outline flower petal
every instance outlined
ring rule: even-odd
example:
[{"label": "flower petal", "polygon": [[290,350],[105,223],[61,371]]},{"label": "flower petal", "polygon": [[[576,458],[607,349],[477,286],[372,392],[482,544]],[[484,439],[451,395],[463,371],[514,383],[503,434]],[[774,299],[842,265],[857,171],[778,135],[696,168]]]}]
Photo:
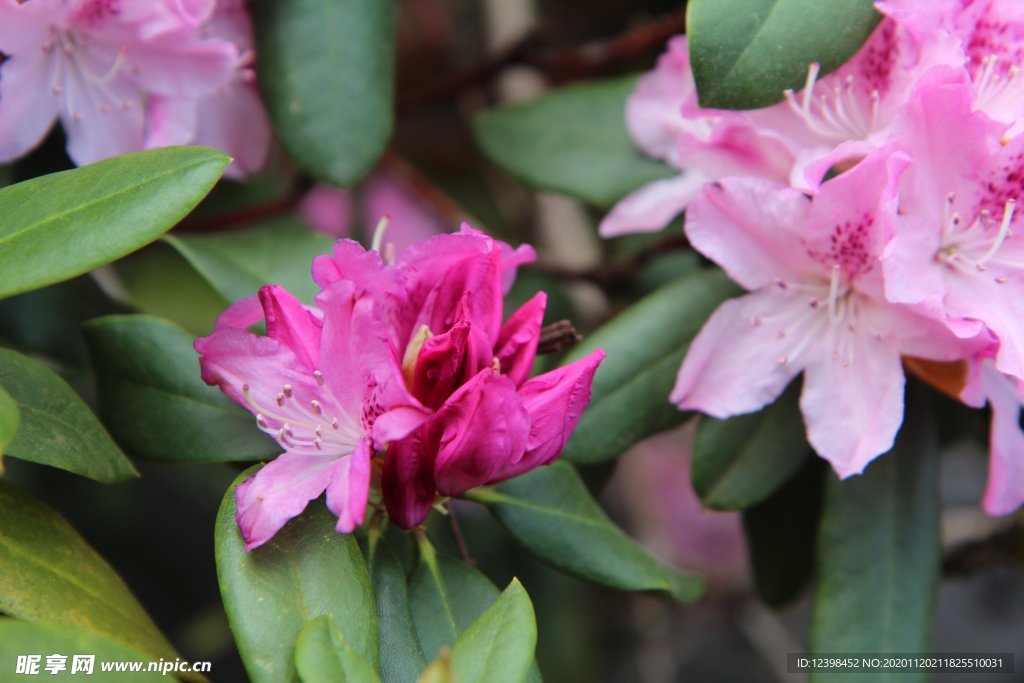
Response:
[{"label": "flower petal", "polygon": [[688,169],[680,175],[670,178],[651,182],[634,191],[618,202],[602,220],[599,229],[601,237],[612,237],[639,232],[654,232],[663,229],[693,201],[710,178],[699,171]]},{"label": "flower petal", "polygon": [[983,362],[976,376],[973,389],[986,399],[991,407],[992,415],[990,435],[990,457],[988,481],[982,503],[984,509],[989,515],[999,516],[1012,513],[1024,503],[1024,435],[1020,424],[1021,402],[1016,383],[1013,379],[997,371],[991,362]]},{"label": "flower petal", "polygon": [[266,285],[259,290],[259,299],[264,311],[267,328],[267,336],[282,342],[291,349],[310,371],[317,369],[318,365],[321,334],[321,325],[306,308],[291,294],[284,288],[278,285]]},{"label": "flower petal", "polygon": [[327,506],[339,518],[335,529],[340,533],[350,533],[363,522],[369,495],[371,475],[371,446],[369,439],[363,438],[352,454],[338,459],[330,471],[330,481],[327,487]]},{"label": "flower petal", "polygon": [[423,522],[429,513],[435,497],[435,485],[433,475],[433,464],[435,453],[426,452],[423,438],[424,430],[411,434],[406,438],[389,444],[385,458],[381,484],[382,494],[390,519],[404,529],[411,529]]},{"label": "flower petal", "polygon": [[495,347],[494,354],[498,359],[501,373],[509,378],[518,386],[528,379],[531,373],[540,336],[546,306],[547,296],[544,292],[539,292],[519,308],[503,325]]}]

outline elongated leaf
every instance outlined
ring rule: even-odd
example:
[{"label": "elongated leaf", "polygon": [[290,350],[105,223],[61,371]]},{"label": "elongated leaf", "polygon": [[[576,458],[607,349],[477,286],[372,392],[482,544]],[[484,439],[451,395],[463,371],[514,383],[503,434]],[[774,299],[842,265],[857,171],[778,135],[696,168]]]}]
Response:
[{"label": "elongated leaf", "polygon": [[258,429],[251,414],[240,408],[217,389],[206,385],[200,378],[198,357],[192,346],[193,336],[178,327],[159,318],[138,315],[105,317],[86,323],[84,330],[96,375],[102,417],[120,443],[135,455],[151,459],[177,461],[219,461],[267,459],[279,454],[283,449]]},{"label": "elongated leaf", "polygon": [[78,534],[64,519],[51,509],[15,487],[0,481],[0,576],[0,612],[35,623],[76,628],[113,640],[152,658],[174,659],[177,655],[117,574]]},{"label": "elongated leaf", "polygon": [[287,524],[274,538],[255,550],[247,552],[236,522],[234,487],[259,469],[254,467],[241,474],[224,498],[217,518],[215,540],[217,569],[224,606],[241,655],[250,679],[255,682],[281,683],[298,680],[293,655],[296,639],[307,622],[320,615],[330,615],[352,649],[375,668],[378,664],[378,630],[375,607],[365,562],[353,537],[335,532],[335,519],[327,510],[322,500],[313,501],[304,513]]},{"label": "elongated leaf", "polygon": [[383,151],[392,130],[393,119],[394,37],[394,4],[392,0],[258,0],[249,4],[253,14],[260,65],[260,89],[279,140],[299,165],[314,176],[340,186],[349,186],[369,171]]},{"label": "elongated leaf", "polygon": [[391,547],[383,539],[363,546],[370,566],[370,575],[376,602],[379,627],[381,679],[386,683],[402,683],[415,680],[426,665],[412,620],[406,577]]},{"label": "elongated leaf", "polygon": [[692,479],[695,490],[707,507],[722,510],[743,509],[763,500],[770,495],[798,469],[812,451],[806,440],[803,422],[798,405],[800,383],[794,383],[776,402],[758,413],[735,417],[727,420],[703,419],[698,429],[693,449]]},{"label": "elongated leaf", "polygon": [[11,442],[15,435],[20,421],[20,417],[17,405],[8,393],[0,387],[0,472],[3,472],[2,461],[2,456],[5,451],[7,445]]},{"label": "elongated leaf", "polygon": [[67,279],[125,255],[152,241],[176,224],[204,197],[218,180],[229,160],[223,153],[203,147],[179,147],[147,151],[106,160],[79,169],[48,175],[0,189],[0,298]]},{"label": "elongated leaf", "polygon": [[486,504],[497,520],[519,543],[541,560],[574,576],[600,584],[625,590],[661,591],[680,601],[691,601],[699,597],[704,584],[700,578],[682,573],[663,564],[622,532],[607,516],[590,494],[573,466],[569,462],[560,461],[488,489],[477,489],[466,496]]},{"label": "elongated leaf", "polygon": [[577,360],[596,348],[602,347],[608,356],[595,376],[591,401],[563,453],[565,458],[580,464],[598,463],[614,459],[639,440],[683,423],[692,414],[679,412],[668,400],[680,364],[691,341],[717,306],[740,291],[720,270],[710,269],[685,276],[647,296],[586,338],[566,359],[567,363]]},{"label": "elongated leaf", "polygon": [[323,615],[310,621],[301,631],[296,642],[295,660],[297,670],[303,683],[378,683],[381,679],[371,665],[346,642],[341,632],[334,624],[329,615]]},{"label": "elongated leaf", "polygon": [[856,53],[882,17],[874,8],[872,0],[691,0],[687,7],[687,32],[691,61],[701,106],[710,108],[747,109],[767,106],[783,100],[784,89],[800,90],[805,83],[809,63],[820,63],[822,75],[836,69]]},{"label": "elongated leaf", "polygon": [[755,587],[760,598],[767,604],[774,607],[785,605],[798,597],[810,581],[813,573],[817,531],[821,509],[825,464],[822,459],[815,457],[806,461],[799,471],[767,498],[743,511],[743,522]]},{"label": "elongated leaf", "polygon": [[[12,676],[13,681],[23,677],[15,675],[18,657],[26,655],[36,655],[40,657],[37,677],[42,677],[46,680],[74,680],[83,678],[91,683],[123,683],[128,679],[145,683],[166,683],[170,679],[159,671],[147,672],[144,667],[154,659],[122,644],[86,630],[53,625],[32,623],[15,619],[0,617],[0,665],[6,675]],[[138,672],[103,672],[101,666],[102,662],[137,662],[143,662],[143,669]],[[95,656],[92,671],[89,675],[80,669],[73,673],[74,656],[83,654]],[[67,658],[62,663],[66,668],[56,676],[49,674],[46,669],[48,655],[62,654]],[[23,680],[32,680],[29,674]]]},{"label": "elongated leaf", "polygon": [[309,302],[317,290],[310,276],[311,262],[316,255],[330,251],[333,240],[325,236],[313,233],[295,218],[285,218],[268,222],[245,230],[213,235],[168,235],[164,240],[175,248],[226,300],[233,301],[256,294],[261,286],[271,283],[283,285],[302,300]]},{"label": "elongated leaf", "polygon": [[537,638],[536,623],[533,608],[527,593],[517,579],[513,579],[506,589],[491,606],[458,637],[452,650],[452,663],[457,680],[461,683],[486,683],[493,681],[520,683],[527,679],[533,661]]},{"label": "elongated leaf", "polygon": [[[818,587],[811,631],[811,649],[817,653],[907,653],[928,651],[931,619],[940,568],[937,432],[922,392],[912,391],[908,393],[905,421],[893,449],[869,465],[864,474],[841,482],[831,476],[826,490],[824,511],[817,546]],[[881,673],[866,674],[812,674],[811,681],[869,681],[883,683],[926,680],[925,674]]]},{"label": "elongated leaf", "polygon": [[72,389],[58,376],[41,364],[11,350],[0,348],[0,386],[7,391],[17,404],[21,418],[19,430],[7,449],[8,455],[32,462],[49,465],[103,482],[123,481],[138,475],[131,463],[116,445],[90,410]]},{"label": "elongated leaf", "polygon": [[501,168],[532,187],[564,193],[601,208],[608,208],[628,193],[651,181],[669,177],[678,172],[645,156],[636,148],[625,127],[625,104],[636,83],[635,76],[562,88],[531,102],[513,105],[483,113],[474,122],[475,137],[485,154]]}]

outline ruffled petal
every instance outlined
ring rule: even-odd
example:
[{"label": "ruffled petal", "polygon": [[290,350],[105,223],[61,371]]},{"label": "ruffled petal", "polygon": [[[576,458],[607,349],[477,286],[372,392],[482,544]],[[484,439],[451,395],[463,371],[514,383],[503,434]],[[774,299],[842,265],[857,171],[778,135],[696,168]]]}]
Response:
[{"label": "ruffled petal", "polygon": [[546,306],[547,296],[544,292],[539,292],[519,308],[503,325],[496,344],[494,354],[498,359],[501,373],[509,378],[518,386],[528,379],[531,373],[536,354]]}]

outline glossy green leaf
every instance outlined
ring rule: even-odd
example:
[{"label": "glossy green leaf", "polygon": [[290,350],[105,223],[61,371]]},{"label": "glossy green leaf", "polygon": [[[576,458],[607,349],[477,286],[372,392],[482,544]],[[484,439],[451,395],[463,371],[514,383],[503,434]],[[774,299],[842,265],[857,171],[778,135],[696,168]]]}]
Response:
[{"label": "glossy green leaf", "polygon": [[171,147],[117,157],[77,169],[44,176],[0,189],[0,298],[68,279],[123,256],[147,244],[172,227],[195,207],[219,179],[229,160],[222,152],[202,147]]},{"label": "glossy green leaf", "polygon": [[415,680],[426,664],[413,624],[406,577],[394,552],[386,541],[379,539],[371,545],[364,542],[364,550],[370,566],[370,577],[376,602],[379,627],[381,677],[384,683],[402,683]]},{"label": "glossy green leaf", "polygon": [[808,585],[813,574],[817,531],[821,510],[825,463],[822,459],[815,457],[806,461],[799,471],[764,500],[743,510],[743,523],[755,588],[759,597],[770,606],[779,607],[789,603],[798,597]]},{"label": "glossy green leaf", "polygon": [[269,459],[279,454],[283,449],[259,430],[252,415],[238,406],[215,387],[208,386],[202,381],[192,335],[164,320],[148,316],[106,316],[89,322],[83,327],[96,375],[101,416],[119,442],[133,455],[158,460],[181,461],[228,461]]},{"label": "glossy green leaf", "polygon": [[123,454],[88,407],[64,380],[38,362],[11,350],[0,348],[0,385],[17,403],[20,414],[20,425],[17,433],[7,449],[7,454],[20,459],[56,467],[102,482],[122,481],[138,475],[128,458]]},{"label": "glossy green leaf", "polygon": [[527,593],[517,579],[513,579],[506,589],[489,608],[458,637],[452,650],[451,661],[457,680],[461,683],[487,683],[494,681],[521,683],[527,679],[533,662],[537,637],[536,622],[533,608]]},{"label": "glossy green leaf", "polygon": [[781,101],[785,89],[801,90],[806,80],[809,64],[819,62],[822,76],[839,67],[857,52],[882,17],[874,8],[872,0],[691,0],[687,6],[687,33],[690,56],[700,104],[707,108],[748,109],[762,107]]},{"label": "glossy green leaf", "polygon": [[702,419],[694,443],[691,467],[693,486],[706,507],[721,510],[742,509],[762,501],[793,475],[812,452],[806,440],[804,424],[799,408],[799,383],[794,383],[779,399],[758,413],[738,416],[727,420]]},{"label": "glossy green leaf", "polygon": [[2,462],[2,458],[7,446],[13,439],[17,431],[20,420],[20,416],[17,405],[13,399],[4,389],[0,388],[0,472],[3,472]]},{"label": "glossy green leaf", "polygon": [[243,230],[207,235],[178,234],[165,236],[165,241],[173,246],[228,302],[255,295],[264,284],[280,284],[304,301],[310,302],[317,289],[310,275],[311,262],[315,256],[330,251],[334,240],[324,235],[315,233],[295,218],[281,218]]},{"label": "glossy green leaf", "polygon": [[303,683],[379,683],[381,679],[371,665],[350,646],[329,615],[322,615],[310,621],[301,631],[296,641],[295,652],[296,668]]},{"label": "glossy green leaf", "polygon": [[698,577],[685,574],[669,567],[657,560],[612,522],[587,490],[574,467],[569,462],[559,461],[491,488],[471,490],[466,496],[487,505],[499,523],[530,552],[543,561],[574,576],[600,584],[625,590],[665,592],[678,601],[692,601],[702,593],[703,581]]},{"label": "glossy green leaf", "polygon": [[349,187],[371,169],[383,152],[393,126],[394,33],[394,0],[258,0],[250,3],[260,64],[260,89],[277,136],[292,158],[305,170],[324,181]]},{"label": "glossy green leaf", "polygon": [[[864,474],[840,481],[830,474],[817,546],[818,587],[811,629],[811,650],[816,653],[909,653],[929,651],[931,622],[940,569],[938,461],[936,430],[924,394],[909,387],[905,419],[893,449],[869,464]],[[888,673],[857,674],[823,673],[810,676],[815,683],[830,681],[888,683],[927,680],[926,674]]]},{"label": "glossy green leaf", "polygon": [[[87,630],[49,624],[40,624],[8,618],[0,617],[0,665],[5,675],[13,676],[10,680],[33,680],[33,676],[15,676],[16,665],[19,655],[40,655],[39,672],[35,677],[44,680],[85,680],[91,683],[124,683],[128,680],[146,683],[166,683],[171,679],[158,671],[120,672],[102,672],[101,662],[144,662],[143,667],[155,658],[147,657],[136,650]],[[73,655],[87,654],[95,656],[92,673],[88,674],[81,670],[72,673]],[[47,656],[55,653],[64,655],[68,658],[63,662],[66,668],[56,676],[46,671]]]},{"label": "glossy green leaf", "polygon": [[591,400],[562,455],[579,464],[599,463],[616,458],[637,441],[683,423],[692,415],[679,411],[667,401],[680,365],[691,341],[718,305],[740,291],[719,269],[708,269],[684,276],[644,298],[590,335],[568,355],[566,362],[572,362],[600,347],[608,354],[595,376]]},{"label": "glossy green leaf", "polygon": [[174,659],[177,654],[116,573],[60,515],[22,491],[0,480],[0,568],[0,612],[38,624],[72,627],[108,638],[154,658]]},{"label": "glossy green leaf", "polygon": [[601,208],[608,208],[628,193],[652,181],[669,177],[678,173],[663,164],[647,157],[636,148],[625,127],[625,102],[637,82],[634,76],[561,88],[536,100],[485,112],[477,117],[474,123],[475,138],[486,155],[501,168],[532,187],[564,193]]},{"label": "glossy green leaf", "polygon": [[321,615],[330,615],[352,649],[375,668],[378,664],[378,630],[375,606],[366,565],[354,537],[335,532],[336,518],[329,513],[323,500],[312,501],[304,513],[291,521],[263,546],[247,553],[236,521],[234,487],[259,469],[254,467],[242,473],[224,497],[216,523],[215,543],[217,569],[223,601],[231,628],[250,679],[255,683],[282,683],[298,680],[293,655],[296,639],[309,620]]}]

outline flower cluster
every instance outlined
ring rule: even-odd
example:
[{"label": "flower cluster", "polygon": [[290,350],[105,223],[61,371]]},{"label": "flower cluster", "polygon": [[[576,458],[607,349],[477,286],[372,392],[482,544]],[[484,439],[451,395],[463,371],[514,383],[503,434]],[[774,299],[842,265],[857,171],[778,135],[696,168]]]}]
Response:
[{"label": "flower cluster", "polygon": [[1024,384],[1024,213],[1015,207],[1024,190],[1024,89],[1019,71],[1024,60],[1024,5],[1012,0],[891,0],[875,4],[884,17],[862,49],[839,70],[821,78],[817,65],[811,65],[805,87],[772,107],[744,112],[702,109],[698,104],[684,36],[673,39],[657,67],[640,81],[627,106],[627,123],[640,148],[681,170],[681,176],[646,185],[616,206],[601,225],[605,236],[660,228],[685,208],[687,236],[695,247],[751,293],[722,305],[703,328],[683,362],[671,400],[680,407],[723,417],[754,411],[775,399],[796,374],[803,373],[801,404],[810,443],[843,477],[855,474],[891,447],[903,417],[904,363],[913,358],[958,363],[964,377],[957,388],[968,405],[993,407],[990,478],[983,505],[992,514],[1010,513],[1024,502],[1024,439],[1018,421]]},{"label": "flower cluster", "polygon": [[236,158],[228,173],[237,177],[262,167],[270,140],[269,128],[255,85],[250,21],[242,0],[0,0],[0,163],[20,157],[38,145],[58,118],[67,134],[69,156],[79,165],[141,149],[178,144],[202,144],[219,148]]},{"label": "flower cluster", "polygon": [[[503,322],[503,296],[514,280],[517,267],[535,257],[530,247],[512,248],[464,225],[460,233],[440,235],[410,246],[392,264],[348,239],[337,242],[331,254],[316,258],[311,272],[320,289],[313,307],[306,307],[278,285],[263,286],[258,297],[237,302],[220,317],[213,335],[196,341],[204,379],[255,414],[258,426],[277,440],[285,452],[236,489],[238,521],[249,549],[260,546],[323,491],[340,532],[350,532],[363,521],[372,488],[377,488],[391,520],[405,529],[422,523],[438,496],[458,496],[472,488],[508,479],[556,460],[588,402],[593,375],[605,354],[598,350],[573,364],[530,378],[545,309],[545,294],[539,293]],[[256,336],[245,329],[263,319],[267,336]]]}]

